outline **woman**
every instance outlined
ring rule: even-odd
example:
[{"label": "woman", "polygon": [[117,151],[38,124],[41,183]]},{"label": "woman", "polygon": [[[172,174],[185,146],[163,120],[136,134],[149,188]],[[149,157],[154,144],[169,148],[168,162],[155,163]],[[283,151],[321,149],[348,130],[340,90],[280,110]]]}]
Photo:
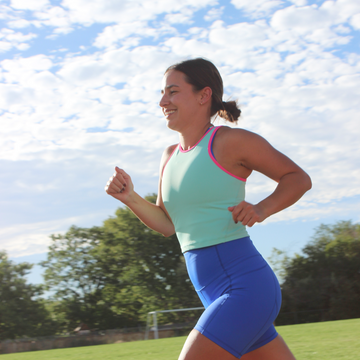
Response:
[{"label": "woman", "polygon": [[[246,130],[229,128],[225,126],[215,127],[211,124],[211,118],[216,114],[231,122],[236,122],[241,113],[234,101],[222,102],[223,86],[220,74],[212,63],[203,59],[193,59],[172,66],[165,72],[160,104],[169,128],[179,133],[180,143],[166,148],[161,161],[158,196],[156,205],[146,201],[136,193],[130,177],[125,171],[118,168],[105,187],[107,193],[127,205],[144,224],[168,237],[176,232],[185,259],[190,278],[206,309],[185,343],[179,359],[184,360],[227,360],[239,358],[246,360],[287,360],[295,358],[272,325],[280,309],[281,297],[279,285],[273,272],[255,248],[248,236],[246,229],[293,204],[312,186],[309,176],[291,160],[276,150],[263,138]],[[256,205],[245,202],[245,182],[253,170],[258,171],[279,183],[274,192]]]}]

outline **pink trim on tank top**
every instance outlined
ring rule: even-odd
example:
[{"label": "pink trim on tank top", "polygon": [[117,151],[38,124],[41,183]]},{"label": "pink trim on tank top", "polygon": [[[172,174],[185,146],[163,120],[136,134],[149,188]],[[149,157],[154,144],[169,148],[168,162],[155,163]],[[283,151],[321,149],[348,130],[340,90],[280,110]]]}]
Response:
[{"label": "pink trim on tank top", "polygon": [[215,127],[211,126],[199,140],[196,144],[189,149],[187,150],[183,150],[181,145],[179,142],[179,148],[180,152],[185,153],[190,151],[198,145],[201,141],[207,134],[207,133]]},{"label": "pink trim on tank top", "polygon": [[222,170],[229,175],[236,178],[237,179],[246,182],[246,179],[239,177],[233,174],[227,170],[222,166],[220,164],[215,158],[212,152],[212,144],[214,137],[216,133],[220,128],[222,126],[217,126],[219,127],[216,127],[211,136],[208,145],[208,153],[213,162]]}]

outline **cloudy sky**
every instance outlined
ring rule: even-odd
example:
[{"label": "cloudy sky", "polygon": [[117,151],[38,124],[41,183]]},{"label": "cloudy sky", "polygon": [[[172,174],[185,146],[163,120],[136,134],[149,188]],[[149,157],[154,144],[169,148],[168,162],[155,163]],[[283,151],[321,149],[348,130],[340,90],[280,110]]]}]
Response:
[{"label": "cloudy sky", "polygon": [[[156,192],[160,157],[165,146],[178,141],[177,134],[169,130],[158,105],[163,72],[169,65],[188,58],[205,57],[217,65],[224,79],[225,99],[236,98],[242,106],[242,119],[238,126],[259,133],[304,168],[312,176],[313,188],[298,204],[254,227],[250,232],[260,251],[267,257],[274,246],[289,252],[298,251],[310,238],[316,225],[342,220],[360,221],[360,149],[359,145],[360,131],[360,2],[356,0],[319,1],[291,0],[0,0],[0,213],[0,248],[16,261],[36,261],[46,255],[50,234],[64,232],[73,224],[86,227],[100,224],[121,205],[104,193],[104,186],[117,164],[131,174],[137,190],[141,195]],[[275,185],[257,173],[248,179],[247,199],[255,203],[271,192]]]}]

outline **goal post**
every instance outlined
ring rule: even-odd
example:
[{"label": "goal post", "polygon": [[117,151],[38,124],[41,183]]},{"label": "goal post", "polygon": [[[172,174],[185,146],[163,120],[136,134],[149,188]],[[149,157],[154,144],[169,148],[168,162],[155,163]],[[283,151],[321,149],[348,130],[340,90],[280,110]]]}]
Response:
[{"label": "goal post", "polygon": [[[203,307],[196,307],[192,308],[178,309],[165,310],[161,310],[148,312],[147,317],[147,321],[145,335],[145,340],[148,340],[150,330],[154,330],[154,339],[159,339],[158,325],[157,318],[157,314],[161,313],[176,312],[188,311],[197,310],[201,310],[205,308]],[[152,328],[151,325],[151,321],[152,323]]]}]

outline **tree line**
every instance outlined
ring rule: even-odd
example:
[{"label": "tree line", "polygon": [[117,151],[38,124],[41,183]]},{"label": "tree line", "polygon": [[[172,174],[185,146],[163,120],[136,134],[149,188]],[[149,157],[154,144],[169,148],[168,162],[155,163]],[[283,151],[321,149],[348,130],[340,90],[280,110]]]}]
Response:
[{"label": "tree line", "polygon": [[312,322],[356,318],[360,318],[360,224],[354,224],[350,221],[341,221],[331,225],[320,225],[315,231],[313,238],[302,250],[302,255],[296,254],[291,258],[277,249],[273,250],[277,256],[277,264],[281,272],[283,301],[281,311],[276,322],[282,324]]},{"label": "tree line", "polygon": [[[47,260],[40,263],[44,268],[44,285],[27,284],[26,277],[33,265],[27,263],[15,264],[9,260],[4,252],[0,252],[0,340],[5,339],[61,334],[73,331],[80,323],[84,323],[91,329],[109,329],[142,326],[146,324],[146,316],[149,311],[202,306],[187,275],[186,266],[175,235],[167,238],[149,229],[137,219],[128,208],[119,208],[114,216],[105,220],[102,226],[89,228],[72,227],[63,235],[52,235]],[[303,254],[290,257],[275,248],[270,261],[282,280],[283,304],[276,324],[342,319],[360,317],[360,225],[345,220],[332,225],[321,225],[316,231],[311,242],[302,249]],[[194,313],[163,313],[163,322],[188,322]],[[156,198],[156,194],[146,197],[148,201],[155,202]],[[42,296],[45,291],[50,295],[45,300]]]}]

